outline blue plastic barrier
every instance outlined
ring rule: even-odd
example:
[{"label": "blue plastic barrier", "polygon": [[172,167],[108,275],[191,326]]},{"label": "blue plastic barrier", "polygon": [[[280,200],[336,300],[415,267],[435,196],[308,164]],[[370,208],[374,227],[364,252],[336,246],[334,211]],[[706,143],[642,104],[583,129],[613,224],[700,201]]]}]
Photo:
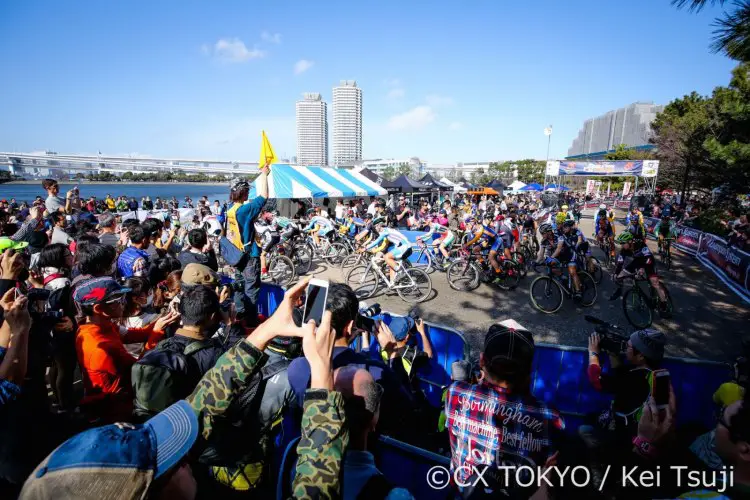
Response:
[{"label": "blue plastic barrier", "polygon": [[297,447],[301,437],[297,437],[289,442],[284,451],[278,471],[276,494],[276,498],[280,500],[285,500],[292,497],[292,486],[296,470],[296,465],[298,456],[297,451]]},{"label": "blue plastic barrier", "polygon": [[405,488],[417,499],[426,499],[445,498],[448,493],[448,489],[441,492],[430,487],[427,481],[427,474],[430,469],[435,466],[449,467],[450,459],[446,457],[410,445],[386,436],[380,436],[376,446],[375,457],[378,468],[394,486]]},{"label": "blue plastic barrier", "polygon": [[[568,430],[573,431],[585,415],[598,412],[607,408],[611,399],[610,395],[594,390],[587,378],[588,354],[587,349],[546,344],[537,344],[535,357],[532,369],[532,392],[541,400],[557,408],[565,417]],[[730,379],[730,366],[724,363],[678,358],[665,358],[661,368],[669,370],[678,406],[677,417],[677,424],[698,423],[710,428],[715,425],[712,401],[713,392],[723,383]]]},{"label": "blue plastic barrier", "polygon": [[272,314],[283,300],[284,294],[284,289],[279,286],[265,283],[262,283],[261,286],[257,304],[258,312],[266,317],[270,317]]}]

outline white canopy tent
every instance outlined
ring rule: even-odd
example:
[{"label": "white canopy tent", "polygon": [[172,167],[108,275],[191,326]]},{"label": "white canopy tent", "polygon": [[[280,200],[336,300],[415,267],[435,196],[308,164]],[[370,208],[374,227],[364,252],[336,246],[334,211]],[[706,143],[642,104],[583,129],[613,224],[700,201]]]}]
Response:
[{"label": "white canopy tent", "polygon": [[451,181],[445,177],[439,179],[439,182],[452,187],[454,192],[465,192],[468,190],[467,189]]},{"label": "white canopy tent", "polygon": [[516,180],[508,186],[508,191],[513,192],[519,192],[520,189],[526,186],[526,184],[520,181]]}]

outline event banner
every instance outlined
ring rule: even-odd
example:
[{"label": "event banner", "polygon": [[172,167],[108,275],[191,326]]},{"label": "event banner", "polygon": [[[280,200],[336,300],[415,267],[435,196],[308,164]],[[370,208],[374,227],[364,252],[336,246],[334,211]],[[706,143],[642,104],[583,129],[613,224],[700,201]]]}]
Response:
[{"label": "event banner", "polygon": [[560,161],[548,160],[546,163],[546,168],[545,173],[547,176],[551,176],[555,177],[559,175],[560,166],[561,162]]},{"label": "event banner", "polygon": [[591,179],[587,179],[586,191],[586,195],[590,195],[593,194],[595,187],[595,180]]},{"label": "event banner", "polygon": [[[636,161],[566,161],[554,162],[559,164],[559,175],[605,176],[629,176],[652,177],[656,176],[658,172],[659,162],[654,160]],[[555,175],[550,173],[550,162],[547,162],[547,175]]]},{"label": "event banner", "polygon": [[622,196],[625,197],[630,193],[631,183],[631,182],[627,181],[629,182],[624,182]]},{"label": "event banner", "polygon": [[690,254],[695,255],[698,253],[701,238],[704,233],[693,228],[690,228],[685,226],[677,225],[675,229],[676,238],[672,245]]},{"label": "event banner", "polygon": [[708,266],[730,287],[747,301],[750,301],[750,254],[734,247],[730,247],[724,239],[708,233],[702,233],[697,256],[701,261]]},{"label": "event banner", "polygon": [[654,236],[654,232],[657,225],[660,219],[651,217],[644,217],[643,220],[647,236]]}]

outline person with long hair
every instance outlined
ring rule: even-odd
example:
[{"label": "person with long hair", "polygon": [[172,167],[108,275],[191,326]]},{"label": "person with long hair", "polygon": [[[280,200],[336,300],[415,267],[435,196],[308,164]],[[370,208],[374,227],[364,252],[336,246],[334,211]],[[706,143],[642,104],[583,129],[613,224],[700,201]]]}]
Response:
[{"label": "person with long hair", "polygon": [[[154,297],[154,293],[148,279],[144,277],[132,277],[125,281],[124,286],[129,290],[126,294],[126,302],[123,314],[118,323],[127,329],[139,328],[143,328],[155,321],[160,315],[153,310],[152,305]],[[141,355],[144,346],[143,342],[135,343],[125,344],[125,348],[133,357],[137,358]]]}]

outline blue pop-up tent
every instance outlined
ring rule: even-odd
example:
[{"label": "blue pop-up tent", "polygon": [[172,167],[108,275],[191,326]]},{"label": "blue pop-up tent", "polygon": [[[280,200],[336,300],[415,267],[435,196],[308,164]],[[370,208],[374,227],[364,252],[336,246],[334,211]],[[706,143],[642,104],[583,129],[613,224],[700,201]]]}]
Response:
[{"label": "blue pop-up tent", "polygon": [[[269,176],[269,199],[342,198],[386,195],[386,189],[361,174],[351,170],[319,167],[304,167],[285,164],[272,164]],[[250,194],[251,200],[255,195],[256,189],[255,184],[257,180],[253,183]]]},{"label": "blue pop-up tent", "polygon": [[557,184],[553,183],[546,186],[547,191],[548,190],[552,189],[553,190],[568,191],[571,189],[565,186],[558,186]]},{"label": "blue pop-up tent", "polygon": [[521,188],[519,191],[541,191],[543,190],[542,186],[536,183],[531,183]]}]

